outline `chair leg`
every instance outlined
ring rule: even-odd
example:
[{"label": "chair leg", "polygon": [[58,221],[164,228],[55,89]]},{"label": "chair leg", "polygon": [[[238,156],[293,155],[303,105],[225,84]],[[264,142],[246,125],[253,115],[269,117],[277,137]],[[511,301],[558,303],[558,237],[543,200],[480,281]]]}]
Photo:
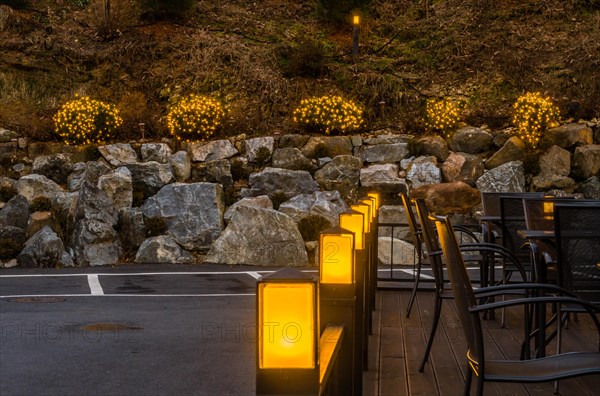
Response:
[{"label": "chair leg", "polygon": [[406,315],[407,318],[410,317],[411,310],[416,297],[416,293],[418,288],[418,286],[420,279],[421,268],[422,266],[420,241],[417,238],[417,244],[420,244],[416,247],[417,253],[417,269],[413,287],[407,308]]},{"label": "chair leg", "polygon": [[476,395],[479,396],[483,396],[484,386],[484,382],[483,378],[480,377],[482,376],[477,376],[476,383],[477,381],[477,388]]},{"label": "chair leg", "polygon": [[433,321],[426,349],[419,368],[419,372],[424,372],[424,367],[428,359],[433,342],[436,332],[440,317],[442,305],[442,300],[439,295],[439,291],[436,290],[435,302],[434,311]]},{"label": "chair leg", "polygon": [[470,396],[470,391],[472,380],[472,378],[473,374],[471,369],[467,363],[466,372],[465,385],[463,395],[466,396]]}]

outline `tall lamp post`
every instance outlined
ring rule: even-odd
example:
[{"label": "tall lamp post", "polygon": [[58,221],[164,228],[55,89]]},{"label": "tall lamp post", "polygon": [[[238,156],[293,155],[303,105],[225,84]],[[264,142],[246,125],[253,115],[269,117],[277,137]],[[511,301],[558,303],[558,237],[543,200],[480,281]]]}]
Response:
[{"label": "tall lamp post", "polygon": [[359,34],[360,16],[358,15],[354,15],[353,18],[353,42],[352,55],[354,60],[358,59],[359,49]]}]

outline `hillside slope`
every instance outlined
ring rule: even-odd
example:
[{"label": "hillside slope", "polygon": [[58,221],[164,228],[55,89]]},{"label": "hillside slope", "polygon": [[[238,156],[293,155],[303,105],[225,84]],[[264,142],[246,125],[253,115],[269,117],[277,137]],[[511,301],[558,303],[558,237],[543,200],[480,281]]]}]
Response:
[{"label": "hillside slope", "polygon": [[59,106],[78,92],[118,104],[126,123],[120,138],[137,138],[137,122],[145,122],[151,138],[165,134],[164,116],[170,104],[189,92],[209,94],[220,98],[230,111],[226,134],[263,134],[290,128],[290,111],[302,97],[313,94],[339,93],[364,103],[370,128],[390,127],[413,132],[422,131],[421,114],[425,98],[450,95],[465,102],[465,122],[500,127],[510,122],[510,107],[519,93],[532,89],[553,96],[565,117],[586,118],[600,117],[600,2],[593,0],[501,0],[393,1],[371,0],[362,11],[359,58],[351,58],[352,26],[326,20],[314,1],[271,0],[257,1],[232,0],[198,1],[184,17],[173,19],[146,19],[132,0],[112,0],[111,26],[106,27],[101,0],[93,0],[81,8],[76,0],[10,1],[0,7],[0,127],[16,130],[37,139],[53,139],[51,118]]}]

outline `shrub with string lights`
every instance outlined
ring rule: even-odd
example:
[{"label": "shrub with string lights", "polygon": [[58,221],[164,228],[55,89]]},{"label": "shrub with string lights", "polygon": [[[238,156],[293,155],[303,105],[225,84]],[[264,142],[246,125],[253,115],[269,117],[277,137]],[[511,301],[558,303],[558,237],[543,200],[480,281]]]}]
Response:
[{"label": "shrub with string lights", "polygon": [[429,99],[426,103],[426,110],[425,125],[427,130],[431,132],[439,133],[447,138],[453,134],[461,118],[460,112],[461,112],[460,104],[448,98],[444,98],[442,99]]},{"label": "shrub with string lights", "polygon": [[175,105],[170,110],[167,116],[167,125],[170,132],[178,141],[201,141],[213,137],[218,128],[221,126],[225,116],[225,112],[221,103],[215,99],[209,97],[192,94],[183,98]]},{"label": "shrub with string lights", "polygon": [[513,133],[520,138],[525,144],[532,148],[536,148],[543,133],[548,127],[550,123],[558,118],[559,112],[558,108],[554,105],[550,97],[544,97],[538,92],[529,92],[519,97],[512,107],[514,111],[512,121],[516,128]]},{"label": "shrub with string lights", "polygon": [[78,96],[77,94],[75,99],[64,104],[54,116],[53,119],[56,133],[69,145],[79,145],[97,143],[104,143],[109,141],[116,129],[122,125],[123,121],[119,114],[118,110],[114,105],[93,99],[87,96]]},{"label": "shrub with string lights", "polygon": [[319,97],[314,97],[302,100],[297,108],[293,112],[293,122],[303,127],[310,132],[319,132],[329,134],[334,133],[339,133],[344,134],[358,129],[364,124],[363,113],[362,109],[353,101],[344,99],[339,96],[323,96]]}]

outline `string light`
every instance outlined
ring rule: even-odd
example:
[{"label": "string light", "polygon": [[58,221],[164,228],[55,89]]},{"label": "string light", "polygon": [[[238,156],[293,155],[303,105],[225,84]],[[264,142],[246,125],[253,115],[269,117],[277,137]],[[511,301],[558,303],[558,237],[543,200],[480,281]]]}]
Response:
[{"label": "string light", "polygon": [[512,119],[513,123],[516,127],[514,134],[520,138],[526,144],[533,148],[536,148],[543,133],[551,122],[557,118],[559,114],[558,108],[554,105],[549,97],[544,97],[538,92],[530,92],[519,97],[513,106],[514,113]]},{"label": "string light", "polygon": [[218,128],[222,123],[225,116],[222,104],[218,101],[210,97],[192,94],[179,101],[176,105],[171,108],[167,118],[167,125],[170,133],[180,141],[204,140],[213,136]]},{"label": "string light", "polygon": [[445,137],[450,137],[453,133],[460,120],[460,107],[456,102],[444,97],[443,99],[431,99],[426,102],[426,118],[425,122],[426,128],[430,131],[441,133]]},{"label": "string light", "polygon": [[339,96],[329,96],[325,96],[308,98],[301,101],[299,106],[293,111],[292,118],[293,122],[310,129],[314,129],[329,134],[334,131],[345,133],[359,128],[365,123],[362,115],[363,111],[357,104],[350,100],[346,100]]}]

